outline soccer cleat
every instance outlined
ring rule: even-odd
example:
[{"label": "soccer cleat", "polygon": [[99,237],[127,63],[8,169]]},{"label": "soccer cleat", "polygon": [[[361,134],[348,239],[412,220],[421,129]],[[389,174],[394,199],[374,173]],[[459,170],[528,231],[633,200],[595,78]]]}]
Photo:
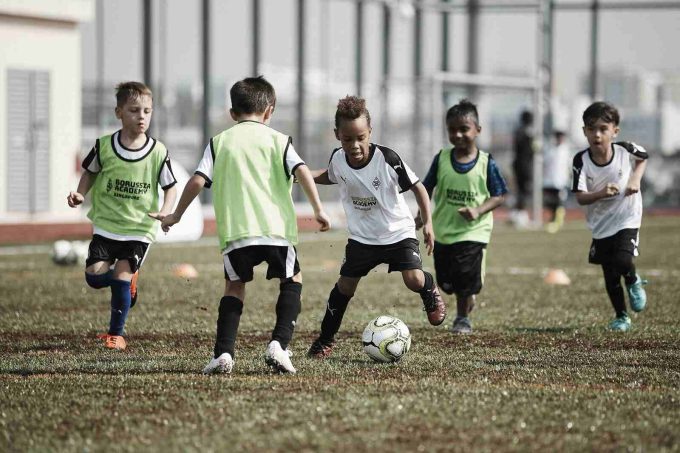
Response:
[{"label": "soccer cleat", "polygon": [[127,345],[125,340],[123,336],[117,335],[112,335],[108,334],[105,339],[105,347],[110,349],[121,350],[125,350]]},{"label": "soccer cleat", "polygon": [[630,285],[626,285],[629,297],[629,301],[632,311],[638,312],[642,311],[645,307],[647,301],[646,292],[642,285],[648,284],[647,280],[643,280],[639,275],[636,275],[636,281]]},{"label": "soccer cleat", "polygon": [[283,350],[278,340],[273,340],[268,345],[265,357],[265,362],[274,369],[272,370],[282,373],[296,374],[296,370],[293,365],[290,359],[291,353],[288,349]]},{"label": "soccer cleat", "polygon": [[609,324],[609,329],[613,331],[626,332],[631,328],[631,321],[629,315],[625,314],[618,316],[613,320]]},{"label": "soccer cleat", "polygon": [[451,330],[452,333],[457,334],[468,334],[472,333],[471,321],[467,317],[463,317],[457,316],[454,321]]},{"label": "soccer cleat", "polygon": [[139,274],[139,270],[132,275],[130,290],[131,300],[130,308],[131,308],[136,304],[137,300],[138,291],[137,286],[137,282]]},{"label": "soccer cleat", "polygon": [[424,310],[426,311],[428,319],[431,325],[440,325],[446,317],[447,312],[445,303],[440,293],[439,288],[435,285],[433,289],[423,298]]},{"label": "soccer cleat", "polygon": [[322,360],[328,358],[332,353],[333,349],[335,345],[335,340],[328,343],[322,342],[320,338],[312,343],[308,352],[307,353],[308,357]]},{"label": "soccer cleat", "polygon": [[227,374],[231,373],[234,364],[234,360],[230,354],[225,352],[218,357],[212,359],[209,363],[203,370],[203,374],[209,375],[212,374],[219,374],[223,373]]}]

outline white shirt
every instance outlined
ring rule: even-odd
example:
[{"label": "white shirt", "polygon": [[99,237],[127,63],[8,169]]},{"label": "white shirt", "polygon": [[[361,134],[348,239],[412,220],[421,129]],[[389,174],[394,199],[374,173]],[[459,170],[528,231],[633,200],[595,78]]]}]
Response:
[{"label": "white shirt", "polygon": [[601,199],[587,206],[586,218],[594,239],[600,239],[612,236],[622,229],[639,228],[641,224],[642,210],[642,201],[641,192],[625,197],[625,189],[634,167],[633,162],[637,160],[645,160],[648,156],[647,152],[641,146],[628,142],[617,142],[612,144],[613,159],[603,165],[599,165],[592,161],[589,150],[585,150],[576,154],[573,160],[573,192],[596,192],[602,190],[609,183],[616,183],[620,190],[619,195]]},{"label": "white shirt", "polygon": [[378,145],[370,144],[371,156],[369,162],[360,168],[353,168],[348,164],[346,155],[342,148],[334,150],[328,166],[328,176],[330,181],[340,186],[341,199],[347,220],[349,238],[364,244],[375,245],[386,245],[395,243],[408,238],[416,238],[415,225],[412,215],[402,193],[412,188],[419,180],[412,170],[407,166],[395,152],[388,148]]},{"label": "white shirt", "polygon": [[569,187],[570,165],[570,150],[569,145],[565,142],[547,149],[544,156],[543,188],[561,189],[565,189]]},{"label": "white shirt", "polygon": [[[221,251],[225,255],[233,250],[249,246],[261,245],[274,246],[291,246],[290,242],[284,238],[267,236],[263,237],[257,237],[245,238],[228,243],[227,247]],[[214,155],[210,143],[205,148],[203,156],[194,173],[202,177],[206,180],[205,188],[210,188],[212,184],[214,161]],[[285,152],[285,171],[292,175],[300,165],[305,165],[305,163],[297,153],[290,142]]]}]

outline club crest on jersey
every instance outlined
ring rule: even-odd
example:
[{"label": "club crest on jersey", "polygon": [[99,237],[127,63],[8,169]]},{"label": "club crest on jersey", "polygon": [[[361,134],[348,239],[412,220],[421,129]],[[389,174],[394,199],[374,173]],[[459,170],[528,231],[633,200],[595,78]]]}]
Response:
[{"label": "club crest on jersey", "polygon": [[381,184],[380,180],[376,176],[374,180],[372,182],[373,187],[377,190],[380,186]]}]

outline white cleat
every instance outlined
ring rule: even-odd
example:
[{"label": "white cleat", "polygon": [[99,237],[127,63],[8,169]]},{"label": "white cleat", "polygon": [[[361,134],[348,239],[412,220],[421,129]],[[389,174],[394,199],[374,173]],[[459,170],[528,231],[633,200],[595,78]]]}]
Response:
[{"label": "white cleat", "polygon": [[222,353],[219,357],[211,359],[208,365],[204,369],[202,373],[208,375],[212,374],[231,373],[234,363],[233,359],[229,353]]},{"label": "white cleat", "polygon": [[293,365],[290,359],[291,353],[289,350],[283,350],[279,342],[273,339],[268,345],[265,358],[265,362],[277,372],[295,374],[296,370]]}]

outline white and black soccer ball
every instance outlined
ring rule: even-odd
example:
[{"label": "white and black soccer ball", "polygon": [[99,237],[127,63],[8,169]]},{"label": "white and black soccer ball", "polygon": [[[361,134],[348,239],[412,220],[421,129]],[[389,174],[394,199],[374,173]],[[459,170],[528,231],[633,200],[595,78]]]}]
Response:
[{"label": "white and black soccer ball", "polygon": [[77,263],[78,259],[76,252],[73,247],[73,244],[69,241],[63,240],[59,240],[54,243],[52,248],[51,255],[52,260],[55,264],[62,265],[73,265]]},{"label": "white and black soccer ball", "polygon": [[398,361],[409,351],[411,344],[411,335],[409,330],[405,323],[395,317],[386,315],[382,315],[369,322],[362,335],[362,339],[364,350],[368,356],[377,361],[382,362],[394,362]]}]

